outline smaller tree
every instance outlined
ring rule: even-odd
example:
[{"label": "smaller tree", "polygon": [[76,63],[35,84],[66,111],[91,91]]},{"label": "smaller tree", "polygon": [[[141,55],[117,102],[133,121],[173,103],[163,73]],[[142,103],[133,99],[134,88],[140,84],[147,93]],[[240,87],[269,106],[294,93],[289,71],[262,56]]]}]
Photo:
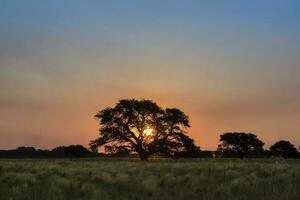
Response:
[{"label": "smaller tree", "polygon": [[218,151],[222,152],[223,155],[230,154],[236,155],[240,157],[240,158],[244,158],[246,155],[253,154],[257,155],[262,153],[263,151],[263,147],[264,143],[260,140],[257,137],[257,136],[251,133],[235,132],[225,133],[221,135],[220,136],[220,143],[218,147]]},{"label": "smaller tree", "polygon": [[299,154],[297,150],[294,146],[294,145],[289,142],[290,141],[281,140],[272,145],[270,148],[271,155],[286,158],[295,158],[299,156]]}]

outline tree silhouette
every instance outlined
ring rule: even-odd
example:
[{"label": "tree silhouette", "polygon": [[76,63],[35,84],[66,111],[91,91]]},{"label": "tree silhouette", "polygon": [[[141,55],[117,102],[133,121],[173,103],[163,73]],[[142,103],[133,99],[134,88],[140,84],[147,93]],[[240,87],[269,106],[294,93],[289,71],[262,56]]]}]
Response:
[{"label": "tree silhouette", "polygon": [[57,147],[50,151],[50,150],[35,149],[34,147],[26,147],[22,146],[15,149],[9,150],[0,150],[0,158],[66,158],[73,157],[71,158],[78,157],[84,157],[88,156],[91,152],[83,146],[81,145],[72,145],[68,146],[61,146]]},{"label": "tree silhouette", "polygon": [[57,147],[51,151],[53,152],[64,157],[70,157],[68,156],[75,157],[84,157],[88,155],[90,153],[88,149],[81,145],[72,145],[68,146],[61,146]]},{"label": "tree silhouette", "polygon": [[297,150],[294,146],[294,145],[289,142],[290,141],[280,140],[271,146],[270,149],[271,155],[276,156],[282,157],[286,159],[287,158],[295,158],[299,156],[299,154]]},{"label": "tree silhouette", "polygon": [[220,151],[224,154],[233,153],[233,154],[237,154],[240,158],[244,158],[246,155],[251,154],[258,154],[263,152],[263,147],[264,143],[260,140],[257,137],[257,136],[251,133],[234,132],[232,133],[225,133],[221,135],[220,136],[220,140],[221,144],[219,144],[218,151]]},{"label": "tree silhouette", "polygon": [[114,108],[110,107],[100,111],[95,116],[100,124],[100,137],[97,139],[90,142],[91,149],[94,149],[100,146],[109,145],[111,149],[127,149],[130,151],[136,152],[140,156],[141,160],[147,160],[151,154],[158,154],[173,157],[178,157],[181,153],[190,154],[195,154],[199,149],[194,143],[186,134],[186,129],[190,127],[188,117],[183,112],[176,108],[161,109],[157,104],[150,100],[123,99],[119,101]]}]

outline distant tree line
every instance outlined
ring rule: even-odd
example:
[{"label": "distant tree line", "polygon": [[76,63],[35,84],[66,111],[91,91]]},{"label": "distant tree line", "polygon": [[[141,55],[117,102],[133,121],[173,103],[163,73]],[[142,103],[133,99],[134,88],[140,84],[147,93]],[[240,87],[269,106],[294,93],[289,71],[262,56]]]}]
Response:
[{"label": "distant tree line", "polygon": [[93,156],[93,153],[88,150],[88,149],[81,145],[71,145],[69,146],[60,146],[50,150],[35,149],[34,147],[19,147],[15,149],[11,150],[0,150],[0,158],[77,158],[84,157]]},{"label": "distant tree line", "polygon": [[[191,145],[192,149],[186,151],[178,152],[176,156],[170,158],[242,158],[263,158],[280,157],[285,159],[292,158],[296,158],[300,159],[300,153],[295,146],[288,141],[282,140],[275,143],[268,149],[263,149],[264,143],[260,140],[259,140],[255,134],[238,132],[234,132],[230,133],[225,133],[220,136],[220,143],[216,151],[210,151],[200,150],[200,148],[194,149],[195,145]],[[96,157],[138,157],[138,154],[122,146],[105,146],[104,151],[106,153],[98,153],[87,148],[81,145],[72,145],[68,146],[60,146],[50,150],[37,149],[33,147],[20,147],[10,150],[0,150],[0,158],[73,158]],[[167,156],[156,154],[156,155],[165,157]]]},{"label": "distant tree line", "polygon": [[300,153],[295,146],[288,141],[282,140],[275,143],[268,149],[263,148],[264,144],[256,135],[251,133],[235,132],[225,133],[220,136],[220,143],[216,152],[215,151],[215,155],[219,157],[237,157],[241,158],[248,157],[272,157],[293,158],[300,158]]}]

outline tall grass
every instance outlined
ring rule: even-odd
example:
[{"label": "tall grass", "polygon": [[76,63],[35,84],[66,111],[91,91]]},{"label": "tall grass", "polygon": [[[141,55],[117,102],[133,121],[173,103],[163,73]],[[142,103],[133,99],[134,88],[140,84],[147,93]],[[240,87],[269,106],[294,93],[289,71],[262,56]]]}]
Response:
[{"label": "tall grass", "polygon": [[274,200],[278,199],[300,200],[300,161],[294,160],[287,161],[283,160],[233,160],[229,159],[185,160],[172,161],[168,160],[156,160],[148,162],[143,162],[135,160],[118,160],[114,159],[106,160],[101,159],[81,160],[70,160],[63,159],[59,160],[0,160],[0,200],[57,200],[68,199],[72,200],[97,199],[103,200],[138,199],[201,199],[208,200],[212,199],[223,200],[246,200],[250,199],[261,200]]}]

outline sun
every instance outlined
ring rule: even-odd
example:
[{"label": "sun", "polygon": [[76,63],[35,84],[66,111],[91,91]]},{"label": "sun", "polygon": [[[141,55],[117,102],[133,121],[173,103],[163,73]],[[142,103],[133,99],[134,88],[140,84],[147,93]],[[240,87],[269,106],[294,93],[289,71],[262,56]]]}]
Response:
[{"label": "sun", "polygon": [[153,129],[152,129],[148,127],[148,128],[145,129],[143,133],[144,133],[145,136],[151,136],[153,133]]}]

